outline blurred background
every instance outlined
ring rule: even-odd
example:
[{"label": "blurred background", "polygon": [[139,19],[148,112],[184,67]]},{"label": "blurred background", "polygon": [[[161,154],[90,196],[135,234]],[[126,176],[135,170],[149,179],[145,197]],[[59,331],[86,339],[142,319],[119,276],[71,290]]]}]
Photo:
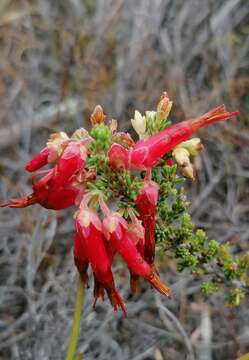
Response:
[{"label": "blurred background", "polygon": [[[119,120],[119,129],[127,130],[135,109],[142,111],[154,109],[161,92],[166,89],[174,103],[171,119],[177,121],[198,115],[221,103],[225,103],[229,110],[240,109],[241,115],[236,119],[200,132],[206,150],[197,159],[198,177],[197,182],[186,184],[191,202],[190,210],[195,224],[222,243],[229,241],[238,253],[248,250],[249,180],[249,76],[248,72],[249,54],[249,3],[245,0],[77,0],[0,0],[0,198],[2,202],[8,198],[30,192],[30,178],[23,170],[23,165],[31,155],[43,147],[50,133],[63,129],[69,133],[79,126],[88,126],[89,115],[97,103],[101,104],[108,115]],[[199,293],[200,282],[187,273],[177,275],[175,262],[160,259],[162,277],[172,288],[175,296],[170,301],[157,296],[146,284],[142,286],[141,293],[134,298],[129,297],[128,275],[121,264],[116,265],[116,280],[122,295],[127,301],[128,319],[123,319],[122,314],[114,315],[108,302],[98,304],[96,312],[92,311],[91,291],[87,290],[78,351],[84,352],[84,359],[117,360],[170,360],[193,359],[204,360],[221,359],[232,360],[249,351],[249,325],[248,302],[244,301],[240,307],[231,309],[224,306],[222,295],[206,299]],[[77,276],[72,257],[72,211],[53,212],[35,206],[21,210],[1,209],[0,216],[0,359],[51,360],[64,359],[71,323]]]}]

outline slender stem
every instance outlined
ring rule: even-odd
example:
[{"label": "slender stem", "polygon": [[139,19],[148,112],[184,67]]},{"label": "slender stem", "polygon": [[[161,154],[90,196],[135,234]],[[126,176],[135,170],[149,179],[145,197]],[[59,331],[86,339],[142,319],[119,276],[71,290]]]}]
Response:
[{"label": "slender stem", "polygon": [[72,323],[71,330],[70,338],[67,350],[67,354],[65,360],[74,360],[78,339],[80,324],[82,309],[82,307],[84,299],[84,285],[82,281],[79,276],[78,283],[76,297],[75,301],[75,305],[73,321]]}]

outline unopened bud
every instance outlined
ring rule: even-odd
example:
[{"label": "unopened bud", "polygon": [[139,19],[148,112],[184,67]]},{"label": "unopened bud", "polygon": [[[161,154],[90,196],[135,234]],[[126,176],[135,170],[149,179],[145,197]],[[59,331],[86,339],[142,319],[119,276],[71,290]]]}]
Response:
[{"label": "unopened bud", "polygon": [[146,132],[146,118],[143,116],[142,116],[140,112],[136,110],[135,112],[134,119],[131,119],[131,122],[134,129],[136,131],[140,138],[143,138]]},{"label": "unopened bud", "polygon": [[189,156],[190,156],[189,152],[184,148],[180,147],[177,147],[173,150],[172,155],[178,164],[178,165],[182,167],[182,166],[186,166],[191,163],[190,162]]},{"label": "unopened bud", "polygon": [[102,107],[99,105],[97,105],[94,110],[90,117],[90,122],[91,120],[92,125],[99,124],[103,122],[104,122],[105,117]]},{"label": "unopened bud", "polygon": [[172,167],[174,164],[173,159],[167,159],[165,162],[166,165]]},{"label": "unopened bud", "polygon": [[195,180],[196,174],[196,172],[194,166],[191,164],[190,159],[190,153],[186,149],[181,146],[178,146],[173,150],[172,155],[176,161],[179,166],[181,172],[183,176],[189,179],[194,180]]},{"label": "unopened bud", "polygon": [[147,111],[145,112],[146,120],[146,121],[150,122],[154,122],[156,118],[156,112],[154,111]]},{"label": "unopened bud", "polygon": [[168,96],[167,92],[163,92],[163,93],[160,98],[159,102],[157,106],[157,113],[156,118],[157,116],[157,121],[161,121],[167,119],[168,116],[171,110],[172,106],[173,103],[170,100]]},{"label": "unopened bud", "polygon": [[190,155],[195,156],[199,154],[203,149],[204,147],[199,138],[194,138],[187,141],[183,142],[179,144],[179,147],[181,147],[185,149],[189,152]]},{"label": "unopened bud", "polygon": [[180,169],[183,176],[191,180],[195,180],[196,176],[196,172],[194,166],[190,163],[186,166],[182,166],[181,169]]}]

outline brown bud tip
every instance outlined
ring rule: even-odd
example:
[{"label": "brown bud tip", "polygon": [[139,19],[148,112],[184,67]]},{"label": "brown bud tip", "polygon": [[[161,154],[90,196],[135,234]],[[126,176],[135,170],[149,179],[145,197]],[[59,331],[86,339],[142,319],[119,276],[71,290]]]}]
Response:
[{"label": "brown bud tip", "polygon": [[111,119],[111,121],[109,123],[109,127],[113,134],[117,129],[117,124],[118,126],[117,121],[116,119]]},{"label": "brown bud tip", "polygon": [[103,122],[104,122],[105,117],[102,107],[99,105],[97,105],[94,110],[90,117],[90,122],[91,120],[92,125],[99,124]]},{"label": "brown bud tip", "polygon": [[157,107],[157,111],[167,112],[168,110],[169,104],[170,102],[167,92],[163,92],[161,96],[160,95],[160,99]]},{"label": "brown bud tip", "polygon": [[163,100],[164,98],[168,98],[168,94],[165,90],[161,95],[159,101]]},{"label": "brown bud tip", "polygon": [[171,298],[171,292],[170,288],[169,288],[162,282],[157,274],[156,274],[153,269],[151,273],[149,276],[145,277],[147,281],[149,281],[152,286],[159,292],[163,295],[169,298]]},{"label": "brown bud tip", "polygon": [[184,166],[184,164],[181,168],[181,172],[183,176],[193,181],[195,181],[196,177],[196,171],[194,167],[191,163],[188,164]]}]

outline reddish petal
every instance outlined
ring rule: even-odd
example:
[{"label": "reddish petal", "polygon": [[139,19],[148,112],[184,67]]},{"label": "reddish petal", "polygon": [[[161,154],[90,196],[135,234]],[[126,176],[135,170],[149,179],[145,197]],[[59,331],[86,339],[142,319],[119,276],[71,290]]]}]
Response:
[{"label": "reddish petal", "polygon": [[60,187],[65,185],[72,176],[77,172],[81,170],[84,166],[86,155],[86,149],[85,154],[83,153],[84,149],[83,144],[76,142],[74,142],[69,144],[62,155],[58,160],[54,168],[53,173],[53,183],[54,187]]},{"label": "reddish petal", "polygon": [[50,153],[50,149],[47,147],[45,147],[45,148],[35,155],[34,155],[32,159],[26,163],[25,168],[26,171],[31,172],[35,171],[48,164],[48,157]]},{"label": "reddish petal", "polygon": [[171,126],[160,132],[152,136],[146,140],[137,142],[130,152],[130,165],[141,170],[152,168],[158,161],[162,157],[180,143],[188,139],[194,132],[200,128],[214,123],[219,121],[223,121],[239,114],[239,111],[231,112],[226,112],[223,105],[213,109],[200,117],[184,121]]},{"label": "reddish petal", "polygon": [[156,207],[158,199],[158,186],[155,182],[151,181],[145,181],[136,200],[136,207],[138,211],[140,218],[145,229],[145,238],[144,253],[145,259],[149,264],[153,264],[154,260],[155,252],[155,217]]},{"label": "reddish petal", "polygon": [[48,209],[58,210],[65,209],[74,205],[75,205],[75,201],[79,193],[79,189],[75,188],[69,185],[56,190],[51,189],[47,191],[40,191],[36,194],[39,199],[39,204]]},{"label": "reddish petal", "polygon": [[93,307],[95,310],[96,304],[98,299],[101,298],[104,302],[104,288],[102,284],[97,280],[96,275],[94,278],[94,300]]},{"label": "reddish petal", "polygon": [[107,294],[109,298],[110,302],[113,307],[114,311],[117,311],[119,307],[122,310],[124,317],[127,317],[127,314],[125,306],[123,301],[121,297],[115,288],[114,287],[110,289],[107,289]]}]

